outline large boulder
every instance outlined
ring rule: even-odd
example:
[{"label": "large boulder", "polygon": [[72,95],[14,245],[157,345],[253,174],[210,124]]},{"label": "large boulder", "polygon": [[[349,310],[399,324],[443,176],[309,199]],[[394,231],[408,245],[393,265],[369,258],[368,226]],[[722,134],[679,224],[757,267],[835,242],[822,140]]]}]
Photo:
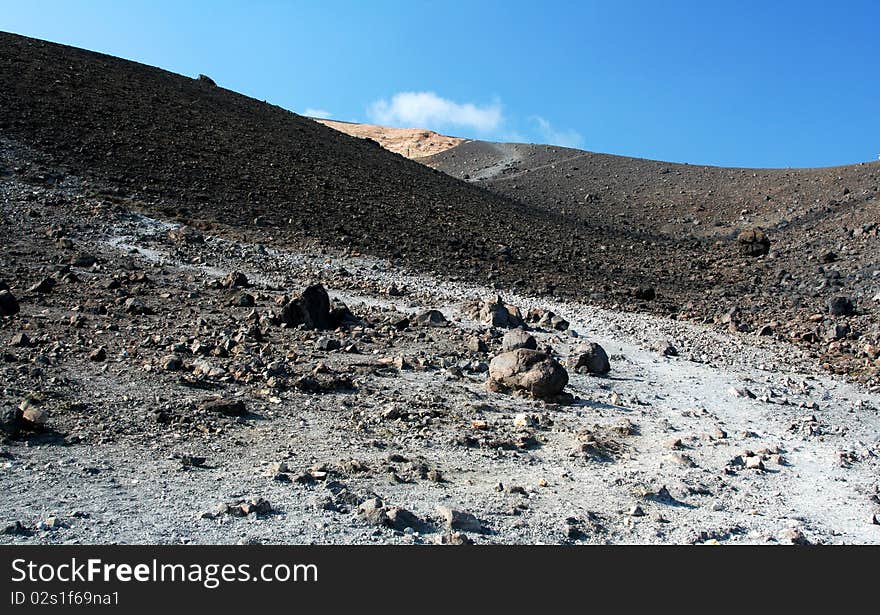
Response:
[{"label": "large boulder", "polygon": [[535,350],[521,348],[500,354],[493,358],[489,367],[489,388],[495,390],[511,389],[526,391],[534,397],[545,398],[560,395],[568,382],[568,373],[550,354]]},{"label": "large boulder", "polygon": [[331,315],[330,300],[326,290],[321,284],[315,284],[307,287],[300,296],[285,305],[280,316],[280,321],[290,326],[304,325],[306,328],[323,330],[336,328]]},{"label": "large boulder", "polygon": [[608,356],[605,350],[597,343],[592,342],[577,346],[567,362],[567,366],[572,370],[580,372],[585,371],[589,373],[601,375],[609,372],[611,368]]}]

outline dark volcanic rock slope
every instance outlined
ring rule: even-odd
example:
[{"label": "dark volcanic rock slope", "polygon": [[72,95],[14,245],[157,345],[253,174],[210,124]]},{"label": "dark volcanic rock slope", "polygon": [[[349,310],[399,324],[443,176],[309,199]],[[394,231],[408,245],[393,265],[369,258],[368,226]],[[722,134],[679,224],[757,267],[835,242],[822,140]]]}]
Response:
[{"label": "dark volcanic rock slope", "polygon": [[[405,257],[410,264],[446,273],[478,274],[484,279],[493,268],[499,276],[511,250],[537,273],[528,279],[536,288],[542,284],[543,271],[552,279],[567,271],[573,275],[572,257],[575,244],[563,221],[474,187],[275,106],[246,97],[198,79],[193,79],[117,58],[9,34],[0,35],[0,134],[45,154],[47,162],[104,186],[111,195],[133,201],[149,213],[234,227],[238,231],[256,230],[264,241],[294,241],[312,237],[334,247],[359,249],[387,257]],[[543,242],[539,249],[530,249],[535,237],[565,237]],[[499,258],[499,245],[512,248]]]}]

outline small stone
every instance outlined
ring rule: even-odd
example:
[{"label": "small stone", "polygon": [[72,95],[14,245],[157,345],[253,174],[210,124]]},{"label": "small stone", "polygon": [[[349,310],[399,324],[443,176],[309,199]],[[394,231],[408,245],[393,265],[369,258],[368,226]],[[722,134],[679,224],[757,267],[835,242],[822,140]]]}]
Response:
[{"label": "small stone", "polygon": [[538,398],[546,398],[560,395],[568,382],[568,373],[551,355],[539,351],[520,348],[513,351],[500,354],[493,358],[489,366],[489,379],[487,386],[492,390],[503,390],[507,388],[526,391],[532,396]]},{"label": "small stone", "polygon": [[533,418],[527,414],[521,413],[516,415],[513,422],[515,427],[523,428],[535,426],[535,422]]},{"label": "small stone", "polygon": [[744,458],[745,464],[746,469],[764,470],[765,468],[763,461],[759,456],[749,456]]},{"label": "small stone", "polygon": [[357,512],[358,516],[369,524],[378,526],[389,525],[389,520],[383,503],[381,499],[374,497],[366,500],[358,506]]},{"label": "small stone", "polygon": [[341,348],[341,344],[339,340],[332,337],[325,336],[318,339],[316,343],[316,349],[321,351],[325,351],[327,352],[337,350]]},{"label": "small stone", "polygon": [[755,257],[765,255],[769,253],[771,243],[769,238],[763,230],[758,227],[753,229],[747,229],[741,232],[737,237],[737,241],[741,253],[746,256]]},{"label": "small stone", "polygon": [[755,399],[756,395],[748,389],[744,387],[730,387],[729,392],[732,396],[740,398],[746,398]]},{"label": "small stone", "polygon": [[39,282],[35,284],[28,289],[28,292],[32,292],[39,293],[43,294],[48,293],[55,287],[56,283],[54,279],[50,277],[46,277]]},{"label": "small stone", "polygon": [[253,307],[255,304],[255,300],[254,296],[246,292],[240,293],[235,301],[235,305],[238,307]]},{"label": "small stone", "polygon": [[33,405],[29,405],[22,409],[22,413],[21,417],[25,426],[34,429],[41,429],[46,424],[48,417],[48,413],[43,409]]},{"label": "small stone", "polygon": [[245,405],[243,401],[229,399],[217,398],[202,402],[199,408],[203,411],[218,413],[227,416],[242,416],[247,413]]},{"label": "small stone", "polygon": [[419,314],[412,319],[412,324],[416,326],[426,326],[430,327],[441,326],[445,326],[449,324],[446,318],[440,311],[432,309],[433,310],[428,310]]},{"label": "small stone", "polygon": [[652,348],[661,355],[667,357],[677,357],[679,353],[675,346],[674,346],[667,340],[660,340],[653,344]]},{"label": "small stone", "polygon": [[631,517],[641,517],[645,516],[645,512],[640,505],[634,505],[629,509],[627,514]]},{"label": "small stone", "polygon": [[136,297],[131,297],[124,302],[124,309],[126,313],[137,315],[148,315],[154,312],[140,299]]},{"label": "small stone", "polygon": [[845,316],[853,314],[855,310],[854,306],[850,298],[845,296],[836,296],[829,299],[826,303],[828,313],[833,316]]},{"label": "small stone", "polygon": [[89,353],[88,357],[90,361],[97,362],[102,362],[106,360],[107,356],[106,350],[104,347],[100,347]]},{"label": "small stone", "polygon": [[474,543],[472,539],[465,534],[458,532],[451,532],[439,535],[434,539],[436,544],[445,545],[473,545]]},{"label": "small stone", "polygon": [[17,334],[13,337],[11,341],[11,345],[15,347],[28,347],[31,345],[31,341],[29,337],[26,333],[22,332]]},{"label": "small stone", "polygon": [[250,287],[250,284],[246,275],[240,272],[235,271],[229,273],[221,279],[221,284],[228,288]]},{"label": "small stone", "polygon": [[806,537],[800,529],[792,527],[783,530],[779,533],[778,538],[779,541],[784,543],[796,545],[809,545],[810,541]]},{"label": "small stone", "polygon": [[480,338],[476,336],[473,336],[468,339],[468,350],[475,353],[483,353],[488,352],[489,348],[485,341]]},{"label": "small stone", "polygon": [[168,371],[175,371],[181,369],[183,363],[181,358],[176,355],[170,355],[163,358],[160,362],[160,366],[163,370]]},{"label": "small stone", "polygon": [[396,530],[402,531],[407,529],[418,530],[423,526],[422,521],[414,514],[408,510],[397,506],[392,506],[385,509],[386,523]]}]

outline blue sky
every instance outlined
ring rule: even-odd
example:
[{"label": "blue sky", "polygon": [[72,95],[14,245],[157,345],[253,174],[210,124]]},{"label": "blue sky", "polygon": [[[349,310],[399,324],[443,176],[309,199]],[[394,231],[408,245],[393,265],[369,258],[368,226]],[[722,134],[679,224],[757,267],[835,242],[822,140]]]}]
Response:
[{"label": "blue sky", "polygon": [[880,150],[880,1],[862,1],[617,1],[535,2],[481,0],[434,2],[400,0],[245,2],[0,0],[0,29],[108,53],[188,75],[207,73],[223,86],[298,112],[323,112],[335,119],[421,126],[464,137],[554,143],[603,152],[681,162],[739,166],[826,166],[876,160]]}]

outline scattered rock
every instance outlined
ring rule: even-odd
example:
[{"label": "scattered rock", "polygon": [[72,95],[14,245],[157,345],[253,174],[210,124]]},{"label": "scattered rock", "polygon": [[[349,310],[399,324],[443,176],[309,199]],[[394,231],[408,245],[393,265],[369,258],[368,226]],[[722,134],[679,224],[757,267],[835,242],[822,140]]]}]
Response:
[{"label": "scattered rock", "polygon": [[855,310],[854,305],[850,298],[845,296],[836,296],[829,299],[826,303],[828,313],[833,316],[845,316],[852,315]]},{"label": "scattered rock", "polygon": [[135,315],[148,315],[153,314],[153,310],[146,305],[142,300],[136,297],[131,297],[124,302],[124,308],[125,312]]},{"label": "scattered rock", "polygon": [[223,287],[230,288],[242,288],[251,286],[246,275],[237,271],[230,272],[220,280]]},{"label": "scattered rock", "polygon": [[479,313],[479,320],[486,325],[501,328],[512,328],[523,327],[525,324],[519,309],[505,303],[500,295],[484,302]]},{"label": "scattered rock", "polygon": [[28,292],[45,294],[51,292],[54,287],[55,287],[56,283],[55,279],[50,277],[46,277],[39,282],[35,284],[28,289]]},{"label": "scattered rock", "polygon": [[101,362],[105,361],[107,357],[107,353],[105,347],[100,347],[89,353],[88,357],[90,361],[97,362]]},{"label": "scattered rock", "polygon": [[476,336],[473,336],[468,339],[468,348],[471,352],[478,353],[483,353],[488,352],[489,348],[484,340]]},{"label": "scattered rock", "polygon": [[435,543],[441,545],[454,545],[458,546],[465,545],[473,545],[474,543],[472,539],[465,534],[460,532],[450,532],[448,533],[442,534],[435,537]]},{"label": "scattered rock", "polygon": [[667,340],[659,340],[653,344],[652,349],[654,350],[663,356],[668,357],[677,357],[679,353],[675,346],[674,346]]},{"label": "scattered rock", "polygon": [[199,409],[207,412],[216,413],[227,416],[242,416],[247,414],[246,407],[243,401],[230,399],[219,398],[215,398],[201,402]]},{"label": "scattered rock", "polygon": [[325,288],[320,283],[306,288],[300,297],[291,301],[283,308],[280,321],[290,326],[302,325],[309,329],[328,330],[336,327],[331,317],[329,297]]},{"label": "scattered rock", "polygon": [[246,292],[241,292],[235,300],[235,305],[238,307],[244,307],[246,308],[255,306],[255,300],[254,296]]},{"label": "scattered rock", "polygon": [[743,255],[753,257],[765,255],[769,253],[771,243],[769,238],[761,228],[743,230],[737,237],[737,241],[740,251]]},{"label": "scattered rock", "polygon": [[656,297],[656,290],[652,287],[641,287],[636,289],[633,293],[634,298],[638,300],[647,301],[653,301]]},{"label": "scattered rock", "polygon": [[437,512],[444,523],[447,530],[459,530],[459,531],[480,533],[484,531],[483,525],[477,517],[470,513],[462,511],[445,506],[437,506]]},{"label": "scattered rock", "polygon": [[17,314],[20,310],[20,306],[17,300],[13,294],[7,290],[0,290],[0,316],[11,316]]},{"label": "scattered rock", "polygon": [[4,535],[13,536],[29,537],[34,534],[34,530],[24,525],[18,519],[14,523],[5,527],[0,534]]},{"label": "scattered rock", "polygon": [[504,335],[502,341],[502,351],[507,352],[522,348],[533,350],[537,350],[537,343],[534,337],[520,328],[508,330]]},{"label": "scattered rock", "polygon": [[332,351],[337,350],[341,348],[341,344],[339,340],[335,338],[325,336],[318,339],[315,346],[317,350],[324,351]]},{"label": "scattered rock", "polygon": [[607,374],[611,369],[610,363],[607,353],[597,342],[584,343],[577,346],[567,362],[568,368],[580,373],[584,372],[599,375]]},{"label": "scattered rock", "polygon": [[526,391],[534,397],[543,398],[551,397],[561,394],[568,381],[568,375],[565,369],[552,357],[548,354],[540,351],[521,348],[510,352],[502,353],[491,360],[489,367],[489,386],[494,389],[507,388]]},{"label": "scattered rock", "polygon": [[444,315],[438,310],[431,309],[419,314],[413,318],[411,324],[418,326],[426,326],[430,327],[441,326],[445,326],[449,324]]}]

